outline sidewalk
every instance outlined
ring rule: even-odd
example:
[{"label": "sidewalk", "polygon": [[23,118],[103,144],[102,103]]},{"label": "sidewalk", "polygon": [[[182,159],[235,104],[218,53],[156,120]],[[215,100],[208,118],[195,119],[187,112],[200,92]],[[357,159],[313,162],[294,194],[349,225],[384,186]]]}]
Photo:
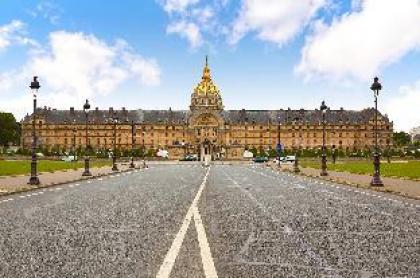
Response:
[{"label": "sidewalk", "polygon": [[[0,196],[18,192],[28,191],[33,189],[47,187],[59,184],[67,183],[75,181],[88,179],[92,178],[112,174],[111,166],[107,166],[98,168],[91,168],[92,177],[82,177],[82,174],[85,168],[80,168],[76,170],[71,169],[67,170],[56,171],[52,173],[50,172],[45,172],[39,173],[38,177],[39,177],[41,184],[37,186],[27,184],[29,179],[29,175],[25,175],[12,177],[10,176],[4,177],[0,177]],[[127,171],[129,168],[129,163],[118,164],[119,171]],[[139,166],[139,163],[136,163],[137,167]]]},{"label": "sidewalk", "polygon": [[[310,168],[306,168],[300,167],[301,173],[304,175],[332,181],[352,186],[367,188],[372,190],[384,192],[391,193],[415,199],[420,200],[420,182],[418,181],[406,180],[402,179],[385,177],[381,177],[385,187],[371,187],[370,183],[373,177],[369,175],[363,175],[346,172],[328,171],[329,175],[330,176],[324,177],[319,176],[320,170],[318,169]],[[291,165],[281,165],[281,170],[292,171],[294,167]],[[276,169],[275,164],[270,166]]]}]

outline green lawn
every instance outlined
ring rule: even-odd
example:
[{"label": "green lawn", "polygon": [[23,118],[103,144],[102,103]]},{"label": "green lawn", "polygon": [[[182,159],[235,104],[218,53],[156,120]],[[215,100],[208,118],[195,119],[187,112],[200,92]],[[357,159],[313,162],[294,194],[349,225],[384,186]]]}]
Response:
[{"label": "green lawn", "polygon": [[[387,163],[381,163],[381,175],[391,177],[404,177],[412,179],[420,179],[420,161],[409,161],[400,163],[397,162],[389,164]],[[329,163],[327,165],[328,169],[330,170],[360,174],[372,174],[373,170],[373,163],[370,161],[340,161],[335,164]],[[320,161],[308,160],[302,160],[300,164],[303,167],[320,168]]]},{"label": "green lawn", "polygon": [[[30,160],[26,161],[8,161],[0,160],[0,176],[5,176],[25,174],[30,174]],[[38,162],[38,172],[53,172],[59,170],[71,169],[84,168],[84,161],[72,162],[54,161],[42,160]],[[111,166],[111,162],[104,160],[91,160],[91,167],[101,167],[107,165]]]}]

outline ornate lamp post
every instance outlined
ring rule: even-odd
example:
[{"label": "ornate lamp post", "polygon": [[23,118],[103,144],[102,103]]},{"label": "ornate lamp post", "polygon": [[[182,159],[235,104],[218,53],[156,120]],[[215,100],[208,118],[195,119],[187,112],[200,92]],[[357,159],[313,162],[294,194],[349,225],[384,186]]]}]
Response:
[{"label": "ornate lamp post", "polygon": [[131,123],[131,129],[132,141],[131,158],[130,168],[133,169],[135,168],[134,160],[134,156],[135,140],[136,140],[135,137],[135,125],[133,120]]},{"label": "ornate lamp post", "polygon": [[33,95],[33,108],[32,129],[32,148],[31,169],[31,175],[28,184],[33,185],[39,185],[40,181],[37,175],[37,163],[36,148],[37,144],[36,129],[36,115],[37,99],[36,99],[38,91],[40,87],[40,85],[38,81],[37,80],[38,76],[34,76],[32,81],[30,85],[31,91]]},{"label": "ornate lamp post", "polygon": [[116,117],[116,112],[114,112],[113,117],[113,135],[114,139],[113,146],[113,151],[112,162],[113,166],[112,167],[112,171],[118,171],[118,168],[116,162],[116,127],[118,120],[117,115]]},{"label": "ornate lamp post", "polygon": [[76,146],[75,148],[76,140],[76,131],[77,133],[76,126],[76,119],[74,119],[73,122],[73,140],[72,144],[73,152],[74,159],[73,160],[75,163],[76,159]]},{"label": "ornate lamp post", "polygon": [[278,123],[277,130],[277,147],[276,145],[277,157],[278,165],[277,165],[280,170],[281,167],[281,160],[280,162],[282,149],[281,140],[281,127],[280,118]]},{"label": "ornate lamp post", "polygon": [[83,108],[85,115],[85,134],[86,144],[85,165],[85,169],[82,175],[83,176],[92,176],[92,175],[89,168],[90,168],[89,163],[90,165],[90,158],[87,152],[88,150],[89,145],[88,140],[89,140],[88,129],[88,119],[90,107],[90,105],[88,101],[88,99],[86,99],[86,101],[84,105],[83,104]]},{"label": "ornate lamp post", "polygon": [[322,115],[323,134],[322,151],[321,171],[320,175],[323,176],[328,176],[327,168],[327,164],[326,145],[326,123],[325,118],[326,112],[328,108],[325,103],[325,101],[322,101],[320,108]]},{"label": "ornate lamp post", "polygon": [[375,130],[374,128],[375,141],[374,162],[373,160],[374,168],[374,172],[373,177],[371,182],[371,186],[383,186],[383,184],[380,178],[380,157],[378,143],[378,109],[377,107],[379,92],[382,88],[382,84],[378,82],[378,77],[374,77],[374,82],[371,86],[370,89],[374,92],[375,112]]},{"label": "ornate lamp post", "polygon": [[143,168],[147,168],[147,166],[145,160],[145,136],[146,132],[144,130],[142,133],[142,154],[143,164]]}]

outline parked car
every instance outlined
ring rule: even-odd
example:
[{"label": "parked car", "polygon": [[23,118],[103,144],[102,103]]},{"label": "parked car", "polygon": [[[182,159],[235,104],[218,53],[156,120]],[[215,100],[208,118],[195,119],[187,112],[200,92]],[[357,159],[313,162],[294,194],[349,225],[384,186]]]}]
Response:
[{"label": "parked car", "polygon": [[77,160],[77,156],[69,155],[67,156],[62,156],[61,159],[62,161],[69,162],[75,161]]},{"label": "parked car", "polygon": [[293,163],[296,159],[296,157],[294,156],[286,156],[284,161],[287,162],[292,162]]},{"label": "parked car", "polygon": [[198,156],[195,154],[190,154],[186,155],[183,159],[182,157],[181,161],[196,161],[198,160]]},{"label": "parked car", "polygon": [[252,160],[256,163],[263,163],[268,162],[268,157],[256,157]]}]

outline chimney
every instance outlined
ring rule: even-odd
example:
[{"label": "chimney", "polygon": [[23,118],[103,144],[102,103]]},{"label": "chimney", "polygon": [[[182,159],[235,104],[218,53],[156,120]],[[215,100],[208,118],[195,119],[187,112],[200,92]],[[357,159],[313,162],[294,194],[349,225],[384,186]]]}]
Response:
[{"label": "chimney", "polygon": [[73,116],[74,116],[75,113],[74,108],[75,107],[70,107],[70,115]]},{"label": "chimney", "polygon": [[109,110],[109,114],[113,114],[114,111],[112,106],[111,108],[110,106]]}]

